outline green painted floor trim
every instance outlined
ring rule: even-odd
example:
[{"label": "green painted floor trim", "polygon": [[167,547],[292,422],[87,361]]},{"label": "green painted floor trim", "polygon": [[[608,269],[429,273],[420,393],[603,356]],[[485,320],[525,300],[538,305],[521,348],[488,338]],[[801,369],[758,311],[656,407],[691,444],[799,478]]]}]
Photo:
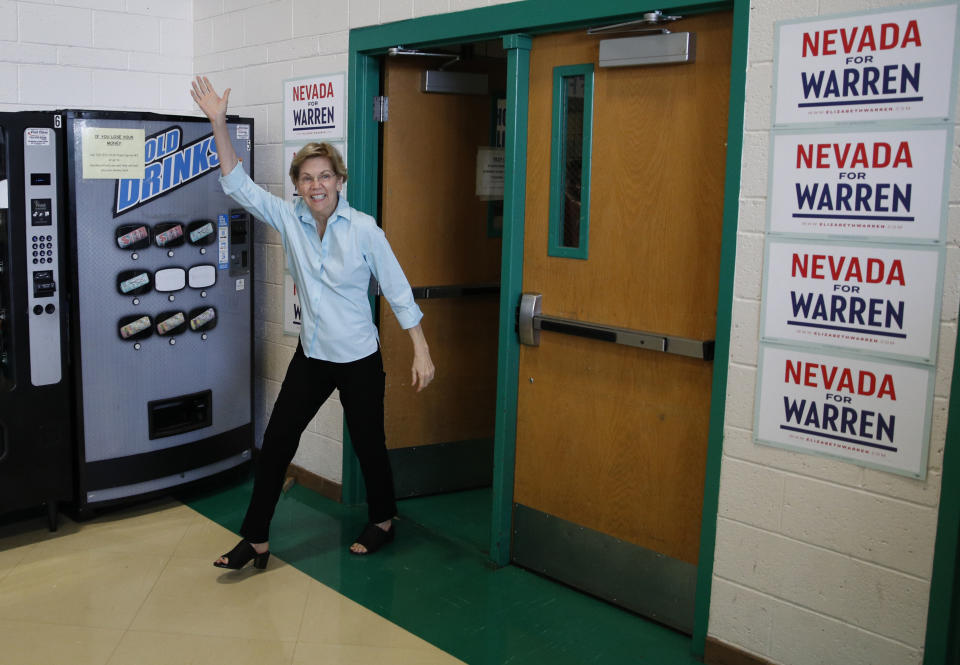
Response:
[{"label": "green painted floor trim", "polygon": [[[398,539],[381,553],[366,558],[349,555],[347,548],[364,524],[367,509],[335,503],[296,485],[279,502],[272,529],[271,551],[283,561],[470,665],[621,665],[628,663],[655,665],[692,665],[701,662],[690,654],[688,637],[514,566],[493,568],[473,543],[483,542],[482,534],[443,536],[414,522],[412,517],[397,521]],[[235,532],[239,528],[251,491],[249,480],[220,489],[182,497],[186,503],[206,517]],[[435,520],[435,524],[468,523],[451,512],[472,499],[440,497],[431,519],[428,498],[409,512],[419,520]],[[401,516],[407,510],[401,502]]]}]

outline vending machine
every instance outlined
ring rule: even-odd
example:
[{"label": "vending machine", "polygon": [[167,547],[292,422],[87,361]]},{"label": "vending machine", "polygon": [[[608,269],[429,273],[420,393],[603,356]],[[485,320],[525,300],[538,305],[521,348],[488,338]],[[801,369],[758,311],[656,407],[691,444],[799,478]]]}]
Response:
[{"label": "vending machine", "polygon": [[[208,121],[195,117],[97,111],[58,111],[54,112],[0,114],[0,126],[7,142],[22,143],[22,159],[8,161],[7,172],[24,171],[21,179],[8,178],[8,197],[28,202],[7,221],[9,252],[25,259],[19,269],[4,277],[4,288],[9,289],[14,319],[26,318],[27,336],[13,334],[3,342],[15,351],[17,377],[8,393],[20,393],[18,403],[0,392],[0,426],[7,430],[8,461],[0,457],[0,487],[16,474],[26,486],[35,469],[17,450],[36,448],[39,431],[12,430],[24,414],[16,405],[21,402],[65,422],[75,472],[72,482],[78,512],[164,491],[230,469],[249,461],[253,447],[252,390],[253,238],[251,218],[223,194],[218,181],[219,161]],[[62,391],[53,399],[44,397],[35,384],[21,381],[24,362],[32,372],[37,359],[49,365],[55,334],[46,330],[56,328],[64,352]],[[252,167],[253,121],[231,116],[228,129],[238,156]],[[46,228],[36,226],[49,212],[52,222]]]},{"label": "vending machine", "polygon": [[56,529],[58,505],[74,497],[74,461],[71,376],[69,363],[68,302],[63,280],[66,269],[66,224],[57,165],[61,135],[51,132],[40,145],[34,145],[34,129],[46,126],[50,114],[19,113],[17,127],[9,126],[0,118],[0,514],[46,504],[50,530]]}]

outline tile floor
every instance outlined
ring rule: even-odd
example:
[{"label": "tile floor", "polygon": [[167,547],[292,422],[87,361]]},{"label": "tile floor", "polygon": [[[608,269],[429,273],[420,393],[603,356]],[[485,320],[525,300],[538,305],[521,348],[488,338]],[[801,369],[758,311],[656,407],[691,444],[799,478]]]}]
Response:
[{"label": "tile floor", "polygon": [[300,665],[313,664],[444,665],[462,662],[337,592],[273,555],[266,571],[220,571],[211,567],[212,554],[230,549],[238,538],[225,528],[178,501],[169,499],[111,512],[79,525],[62,516],[59,531],[50,534],[42,517],[0,525],[0,664],[9,665]]}]

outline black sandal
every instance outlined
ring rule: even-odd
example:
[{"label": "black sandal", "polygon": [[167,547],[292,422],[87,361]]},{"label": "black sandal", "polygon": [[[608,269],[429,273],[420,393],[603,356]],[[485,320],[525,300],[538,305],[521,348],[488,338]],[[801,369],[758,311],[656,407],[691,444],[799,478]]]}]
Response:
[{"label": "black sandal", "polygon": [[395,532],[395,525],[388,530],[384,530],[375,524],[371,523],[366,526],[361,534],[355,539],[355,543],[361,545],[366,548],[366,552],[358,552],[350,549],[351,554],[362,556],[375,553],[386,544],[394,540]]},{"label": "black sandal", "polygon": [[227,559],[227,563],[223,563],[218,560],[213,563],[214,567],[236,570],[243,568],[251,559],[254,561],[254,567],[258,569],[265,569],[270,555],[269,550],[262,553],[257,553],[252,544],[247,539],[243,539],[229,552],[220,556]]}]

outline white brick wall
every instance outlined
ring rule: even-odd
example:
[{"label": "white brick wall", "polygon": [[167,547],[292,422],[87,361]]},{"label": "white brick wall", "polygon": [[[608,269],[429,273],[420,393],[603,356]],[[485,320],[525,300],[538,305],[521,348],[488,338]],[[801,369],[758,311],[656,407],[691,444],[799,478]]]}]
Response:
[{"label": "white brick wall", "polygon": [[0,0],[0,103],[5,110],[69,107],[140,110],[181,113],[191,109],[192,101],[183,95],[193,70],[193,8],[191,0],[62,0],[56,4]]},{"label": "white brick wall", "polygon": [[805,0],[790,3],[762,0],[751,3],[740,211],[731,346],[713,589],[708,633],[712,637],[783,665],[873,664],[909,664],[922,662],[946,425],[947,405],[957,332],[960,274],[960,160],[955,147],[950,195],[950,221],[932,430],[927,480],[919,481],[822,457],[805,455],[754,444],[752,428],[757,359],[770,127],[774,21],[911,4],[903,1]]}]

